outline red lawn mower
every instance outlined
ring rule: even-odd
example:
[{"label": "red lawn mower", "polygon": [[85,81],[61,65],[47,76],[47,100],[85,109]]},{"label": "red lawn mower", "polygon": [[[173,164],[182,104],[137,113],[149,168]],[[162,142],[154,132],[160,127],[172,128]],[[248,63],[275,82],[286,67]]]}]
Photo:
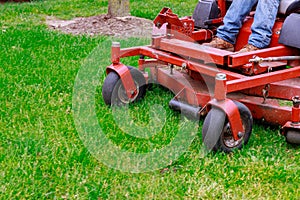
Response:
[{"label": "red lawn mower", "polygon": [[[288,143],[300,144],[300,35],[300,1],[288,0],[281,1],[277,19],[273,28],[273,33],[270,47],[246,53],[239,53],[227,51],[205,46],[200,44],[210,41],[216,32],[216,28],[221,24],[227,9],[232,1],[224,0],[199,0],[192,17],[184,17],[180,18],[168,8],[163,8],[154,20],[155,29],[153,33],[151,45],[121,49],[120,44],[115,41],[112,45],[112,64],[106,68],[107,76],[103,85],[102,94],[106,104],[128,104],[142,99],[145,95],[147,84],[157,83],[171,90],[176,95],[169,103],[170,107],[181,112],[190,117],[198,119],[202,116],[206,116],[202,128],[202,139],[207,148],[215,151],[220,150],[227,152],[242,148],[248,141],[252,131],[253,118],[265,122],[282,126],[281,131]],[[236,52],[247,44],[255,11],[252,11],[246,19],[238,36],[235,48]],[[137,68],[128,67],[120,62],[121,57],[139,56]],[[282,105],[289,101],[290,105]]]}]

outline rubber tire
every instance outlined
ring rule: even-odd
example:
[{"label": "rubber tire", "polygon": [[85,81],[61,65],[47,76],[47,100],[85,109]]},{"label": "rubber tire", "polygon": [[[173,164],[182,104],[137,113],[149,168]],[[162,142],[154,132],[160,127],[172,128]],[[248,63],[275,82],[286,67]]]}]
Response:
[{"label": "rubber tire", "polygon": [[294,145],[299,145],[300,143],[300,135],[299,131],[292,130],[288,130],[285,136],[287,144],[288,143]]},{"label": "rubber tire", "polygon": [[[117,105],[122,105],[127,104],[122,101],[118,94],[118,90],[122,85],[123,87],[122,82],[119,76],[116,72],[112,71],[107,76],[104,82],[102,89],[102,94],[105,104],[111,106],[112,104]],[[128,70],[129,69],[133,79],[135,83],[137,83],[139,87],[138,89],[138,93],[134,100],[131,103],[136,102],[140,100],[145,96],[146,90],[146,82],[144,77],[142,73],[137,69],[133,67],[128,66]]]},{"label": "rubber tire", "polygon": [[224,111],[216,107],[212,107],[205,119],[203,124],[202,133],[202,139],[205,145],[209,150],[218,151],[223,151],[227,153],[234,151],[236,149],[240,149],[247,144],[251,135],[252,131],[253,119],[250,110],[243,104],[239,102],[235,101],[234,102],[238,108],[242,122],[245,132],[243,137],[240,143],[233,147],[229,147],[225,144],[223,139],[224,135],[224,127],[228,124],[228,120]]}]

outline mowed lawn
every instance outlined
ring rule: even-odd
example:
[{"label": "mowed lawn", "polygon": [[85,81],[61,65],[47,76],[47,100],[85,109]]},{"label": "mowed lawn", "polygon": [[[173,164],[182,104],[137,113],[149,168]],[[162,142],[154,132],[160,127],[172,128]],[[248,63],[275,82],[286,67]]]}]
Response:
[{"label": "mowed lawn", "polygon": [[[105,67],[110,64],[110,41],[119,41],[123,47],[150,44],[150,38],[142,39],[122,39],[99,36],[94,37],[69,35],[49,30],[45,24],[46,16],[53,16],[63,19],[107,13],[107,1],[95,0],[50,0],[19,4],[0,4],[0,199],[122,199],[126,198],[137,199],[300,199],[300,158],[299,147],[288,145],[279,132],[279,127],[269,127],[255,124],[249,143],[243,149],[230,154],[204,152],[200,136],[203,119],[200,121],[196,136],[192,142],[179,157],[163,167],[145,172],[136,173],[127,166],[120,167],[101,162],[101,156],[95,156],[86,145],[85,139],[76,125],[74,94],[85,95],[76,85],[80,72],[85,72],[91,65],[99,76],[96,82],[90,83],[95,85],[95,110],[99,124],[108,139],[115,145],[125,151],[147,154],[155,149],[162,149],[176,138],[176,134],[188,121],[181,118],[180,114],[169,109],[167,104],[173,97],[172,93],[161,87],[155,87],[147,93],[144,100],[129,107],[129,116],[124,116],[127,125],[133,124],[160,130],[148,138],[137,138],[128,133],[116,120],[123,120],[112,117],[116,112],[105,105],[101,95],[101,90],[104,79]],[[153,19],[163,6],[171,7],[180,16],[191,15],[196,4],[197,0],[189,1],[143,1],[131,1],[131,15]],[[136,66],[138,58],[129,58],[122,61],[126,64]],[[151,119],[156,111],[160,114],[156,121]],[[109,155],[112,160],[122,159]],[[148,165],[153,167],[156,160]],[[129,131],[137,131],[129,128]],[[151,127],[147,126],[151,122]]]}]

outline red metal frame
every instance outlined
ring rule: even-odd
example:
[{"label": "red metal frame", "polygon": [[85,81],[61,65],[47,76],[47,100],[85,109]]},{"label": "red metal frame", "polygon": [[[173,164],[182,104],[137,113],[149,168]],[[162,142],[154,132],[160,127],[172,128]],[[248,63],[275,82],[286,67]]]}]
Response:
[{"label": "red metal frame", "polygon": [[[289,128],[300,129],[300,110],[299,105],[291,107],[284,106],[280,106],[278,99],[285,100],[292,100],[293,97],[300,94],[300,80],[297,79],[300,75],[300,67],[299,62],[295,62],[292,68],[284,68],[288,63],[287,61],[270,63],[259,63],[249,62],[249,60],[256,56],[263,57],[288,56],[299,55],[299,50],[278,44],[278,31],[281,28],[283,20],[279,18],[276,22],[273,29],[274,32],[271,44],[269,48],[259,50],[246,53],[238,53],[202,46],[201,42],[210,41],[213,31],[204,29],[194,31],[193,19],[186,17],[179,19],[169,8],[164,8],[153,22],[159,29],[163,24],[167,23],[167,30],[165,36],[156,36],[152,38],[152,44],[148,46],[135,47],[122,49],[116,45],[112,47],[112,65],[107,68],[107,74],[112,70],[119,74],[129,97],[135,93],[131,93],[136,90],[135,86],[129,71],[126,66],[120,63],[120,58],[132,56],[140,56],[139,63],[139,69],[143,71],[149,66],[151,70],[151,76],[154,81],[173,91],[177,98],[193,106],[206,107],[206,113],[211,105],[221,108],[226,114],[232,129],[234,139],[238,140],[238,133],[244,131],[237,107],[232,100],[240,101],[249,108],[254,118],[262,120],[270,123],[283,125],[282,131],[284,135]],[[247,42],[250,31],[250,27],[253,20],[250,16],[245,23],[237,40],[237,44],[234,50],[238,50]],[[221,12],[220,20],[226,13],[224,1],[218,1]],[[221,73],[225,75],[227,79],[221,80],[215,79],[216,75]],[[170,66],[178,66],[174,68],[170,69]],[[190,41],[197,41],[197,43]]]}]

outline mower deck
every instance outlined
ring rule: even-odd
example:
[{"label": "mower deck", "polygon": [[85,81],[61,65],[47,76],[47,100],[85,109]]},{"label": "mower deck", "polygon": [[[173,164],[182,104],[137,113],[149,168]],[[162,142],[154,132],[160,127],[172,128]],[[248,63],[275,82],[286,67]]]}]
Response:
[{"label": "mower deck", "polygon": [[[241,102],[249,108],[254,119],[258,119],[271,124],[284,125],[291,120],[292,112],[291,106],[281,106],[283,100],[287,100],[291,102],[292,98],[300,93],[300,79],[298,78],[300,73],[300,66],[295,66],[288,68],[272,71],[269,69],[287,65],[287,62],[265,63],[260,63],[260,66],[264,66],[269,72],[250,76],[235,72],[234,69],[242,69],[243,66],[249,64],[249,59],[255,56],[278,56],[282,51],[286,55],[295,55],[298,51],[294,49],[282,46],[274,47],[253,52],[238,54],[213,48],[205,47],[195,43],[175,39],[159,38],[154,38],[152,46],[136,47],[132,48],[120,49],[120,58],[131,56],[140,56],[139,63],[139,70],[144,71],[147,67],[151,68],[151,72],[148,78],[148,82],[154,82],[163,86],[169,89],[175,94],[175,98],[170,102],[170,107],[181,109],[187,109],[184,113],[200,112],[191,114],[193,116],[206,115],[208,110],[204,110],[199,108],[205,108],[214,97],[216,91],[220,91],[216,87],[214,80],[217,74],[225,74],[227,79],[223,82],[226,86],[225,94],[226,98]],[[181,106],[178,108],[179,103],[174,106],[174,99],[179,101]],[[114,71],[117,66],[111,66],[107,68]],[[267,90],[267,94],[264,94],[264,90]],[[151,59],[144,59],[148,57]]]}]

